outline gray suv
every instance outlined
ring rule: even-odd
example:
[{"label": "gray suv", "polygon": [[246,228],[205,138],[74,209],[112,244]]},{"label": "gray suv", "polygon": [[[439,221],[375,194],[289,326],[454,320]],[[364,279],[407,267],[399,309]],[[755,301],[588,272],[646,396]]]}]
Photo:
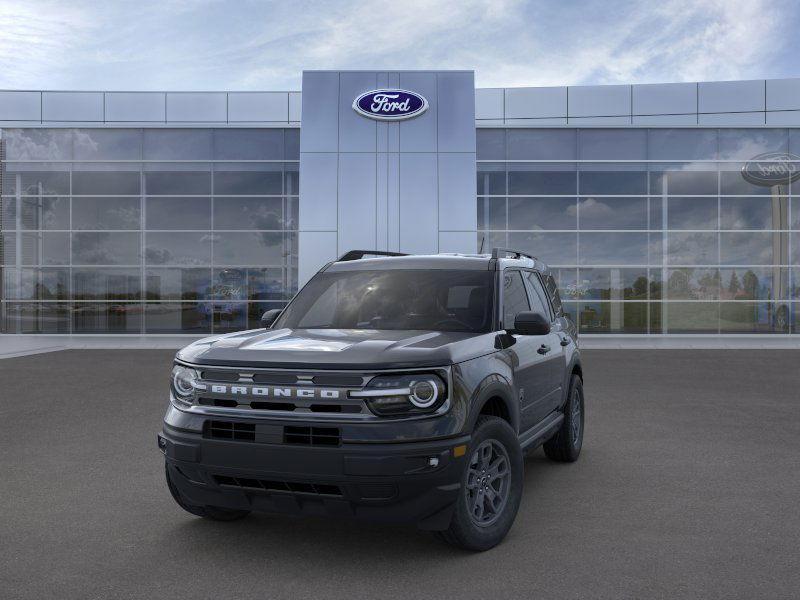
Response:
[{"label": "gray suv", "polygon": [[575,325],[564,313],[554,279],[542,261],[517,251],[497,248],[489,255],[452,255],[413,256],[374,251],[352,251],[321,269],[282,310],[267,311],[262,318],[263,328],[211,337],[193,343],[177,352],[172,373],[170,399],[157,445],[165,455],[167,484],[176,502],[189,513],[216,520],[236,520],[252,511],[339,516],[416,525],[436,532],[443,540],[470,550],[487,550],[500,542],[513,524],[523,492],[523,453],[542,445],[547,456],[556,461],[575,462],[581,450],[584,424],[582,369]]}]

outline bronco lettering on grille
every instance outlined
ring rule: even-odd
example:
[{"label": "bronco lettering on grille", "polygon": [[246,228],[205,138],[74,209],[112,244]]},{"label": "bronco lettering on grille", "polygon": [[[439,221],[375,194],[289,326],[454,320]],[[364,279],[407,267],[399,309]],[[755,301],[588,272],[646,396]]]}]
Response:
[{"label": "bronco lettering on grille", "polygon": [[263,397],[286,398],[313,399],[317,398],[326,399],[339,399],[341,390],[327,389],[299,388],[289,387],[247,386],[231,386],[215,384],[211,386],[211,392],[215,394],[224,394]]}]

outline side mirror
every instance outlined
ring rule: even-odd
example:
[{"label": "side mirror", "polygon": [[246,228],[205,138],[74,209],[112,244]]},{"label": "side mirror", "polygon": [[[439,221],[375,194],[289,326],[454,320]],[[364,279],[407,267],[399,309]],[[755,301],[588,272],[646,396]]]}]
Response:
[{"label": "side mirror", "polygon": [[263,313],[261,317],[261,326],[266,329],[269,329],[281,313],[283,309],[273,309]]},{"label": "side mirror", "polygon": [[514,329],[514,333],[524,335],[545,335],[550,333],[551,327],[549,320],[539,313],[530,311],[525,311],[517,314],[515,318]]}]

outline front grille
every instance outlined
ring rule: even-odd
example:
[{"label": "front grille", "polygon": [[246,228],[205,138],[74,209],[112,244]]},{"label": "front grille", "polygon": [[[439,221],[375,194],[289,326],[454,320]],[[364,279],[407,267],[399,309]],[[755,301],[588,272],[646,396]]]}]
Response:
[{"label": "front grille", "polygon": [[297,494],[307,494],[324,496],[343,497],[342,489],[338,485],[301,482],[294,482],[267,480],[252,478],[234,477],[219,475],[214,475],[213,478],[218,485],[226,487],[234,487],[249,490],[257,490],[269,492],[281,492]]},{"label": "front grille", "polygon": [[255,441],[255,424],[246,423],[219,421],[207,421],[205,424],[205,433],[207,437],[218,439],[229,439],[245,441]]},{"label": "front grille", "polygon": [[327,427],[301,426],[284,426],[284,443],[298,445],[327,446],[339,446],[341,442],[341,437],[339,428]]}]

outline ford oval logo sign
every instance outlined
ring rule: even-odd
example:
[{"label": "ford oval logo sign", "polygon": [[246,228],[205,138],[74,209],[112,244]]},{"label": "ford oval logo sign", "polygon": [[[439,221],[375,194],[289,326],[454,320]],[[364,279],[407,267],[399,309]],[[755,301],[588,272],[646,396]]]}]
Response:
[{"label": "ford oval logo sign", "polygon": [[420,115],[428,109],[428,101],[422,96],[413,92],[399,89],[381,89],[367,92],[362,94],[355,99],[352,106],[355,111],[368,118],[387,121],[394,121],[406,119]]},{"label": "ford oval logo sign", "polygon": [[800,178],[800,157],[794,154],[779,152],[772,152],[759,155],[748,161],[742,168],[742,176],[750,183],[761,186],[769,186],[787,184],[796,181]]}]

